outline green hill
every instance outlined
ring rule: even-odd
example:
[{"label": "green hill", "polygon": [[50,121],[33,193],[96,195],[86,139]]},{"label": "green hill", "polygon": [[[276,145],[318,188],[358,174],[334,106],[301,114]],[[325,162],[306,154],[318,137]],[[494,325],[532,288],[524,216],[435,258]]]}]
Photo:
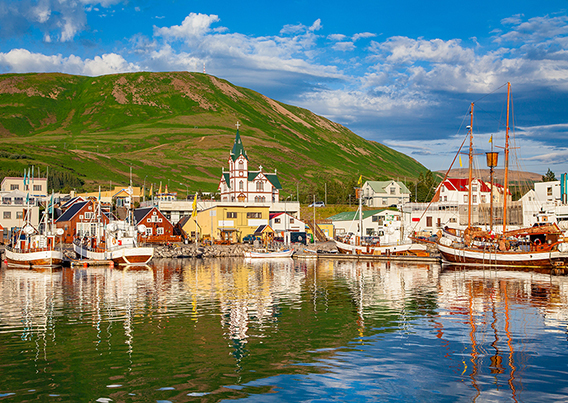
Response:
[{"label": "green hill", "polygon": [[237,120],[241,124],[240,131],[252,168],[262,165],[268,171],[278,170],[284,195],[296,193],[297,185],[303,194],[315,193],[325,181],[329,189],[356,182],[359,175],[372,180],[392,178],[415,179],[427,169],[413,159],[376,142],[365,140],[344,127],[304,109],[277,102],[249,89],[236,86],[210,75],[184,72],[138,73],[91,77],[74,76],[62,74],[0,74],[0,173],[21,172],[29,166],[39,167],[43,175],[46,168],[79,178],[86,190],[95,189],[98,185],[127,184],[131,166],[134,184],[169,183],[171,189],[185,194],[187,185],[190,191],[216,191],[222,167],[228,168],[227,160],[234,140]]}]

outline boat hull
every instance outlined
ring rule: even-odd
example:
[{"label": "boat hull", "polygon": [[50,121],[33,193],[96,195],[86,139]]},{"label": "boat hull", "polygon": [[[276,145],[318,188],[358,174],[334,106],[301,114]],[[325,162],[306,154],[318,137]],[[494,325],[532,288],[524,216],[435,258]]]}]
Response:
[{"label": "boat hull", "polygon": [[282,258],[289,258],[293,255],[294,251],[295,250],[284,250],[286,251],[265,252],[245,251],[244,254],[245,258],[259,258],[263,259]]},{"label": "boat hull", "polygon": [[425,256],[428,254],[426,245],[412,243],[395,245],[371,246],[352,245],[339,241],[335,240],[336,246],[340,254],[376,255],[406,255],[410,254],[411,255]]},{"label": "boat hull", "polygon": [[106,261],[111,260],[118,265],[145,265],[152,259],[153,255],[154,249],[150,247],[128,247],[107,251],[99,251],[86,248],[80,245],[74,244],[74,251],[80,258],[85,259],[99,261]]},{"label": "boat hull", "polygon": [[444,261],[453,264],[462,264],[492,266],[540,267],[553,267],[566,266],[568,263],[568,255],[557,251],[510,252],[510,251],[481,250],[473,248],[458,248],[437,243],[438,249],[442,256]]},{"label": "boat hull", "polygon": [[11,250],[8,247],[5,251],[6,260],[8,265],[22,267],[53,267],[62,265],[64,257],[62,251],[52,250],[40,250],[20,252]]}]

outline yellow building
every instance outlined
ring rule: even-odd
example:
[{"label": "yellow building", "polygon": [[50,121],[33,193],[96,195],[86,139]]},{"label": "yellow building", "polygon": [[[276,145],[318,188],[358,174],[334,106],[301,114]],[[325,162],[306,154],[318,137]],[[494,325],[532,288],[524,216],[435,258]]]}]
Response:
[{"label": "yellow building", "polygon": [[[107,203],[111,203],[116,200],[118,206],[125,206],[128,204],[129,192],[128,187],[115,186],[113,190],[104,190],[92,192],[76,194],[72,194],[72,196],[79,196],[85,199],[92,198],[98,199],[100,194],[101,201]],[[140,202],[142,198],[143,193],[142,188],[138,187],[132,187],[132,202]]]},{"label": "yellow building", "polygon": [[221,204],[200,211],[198,205],[198,211],[195,217],[190,218],[182,227],[189,238],[195,239],[196,229],[198,235],[198,239],[207,239],[229,243],[241,242],[244,236],[254,233],[259,226],[269,224],[269,206],[248,206],[241,204]]}]

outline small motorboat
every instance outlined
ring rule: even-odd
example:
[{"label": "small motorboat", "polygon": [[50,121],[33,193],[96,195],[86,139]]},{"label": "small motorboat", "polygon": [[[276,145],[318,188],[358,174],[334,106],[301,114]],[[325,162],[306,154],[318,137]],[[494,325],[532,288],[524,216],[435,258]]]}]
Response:
[{"label": "small motorboat", "polygon": [[285,249],[287,250],[273,251],[265,250],[245,251],[244,254],[245,258],[289,258],[293,255],[294,251],[293,249]]}]

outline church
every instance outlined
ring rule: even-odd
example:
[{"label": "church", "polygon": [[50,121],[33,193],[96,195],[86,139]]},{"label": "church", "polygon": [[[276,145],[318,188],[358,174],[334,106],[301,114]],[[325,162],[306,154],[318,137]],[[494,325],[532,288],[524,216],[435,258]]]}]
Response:
[{"label": "church", "polygon": [[249,161],[239,133],[239,125],[237,122],[237,130],[233,147],[228,158],[229,168],[228,173],[223,169],[218,189],[220,193],[220,200],[231,202],[247,202],[274,203],[279,201],[279,192],[282,188],[276,172],[272,173],[264,172],[262,165],[258,171],[249,171]]}]

